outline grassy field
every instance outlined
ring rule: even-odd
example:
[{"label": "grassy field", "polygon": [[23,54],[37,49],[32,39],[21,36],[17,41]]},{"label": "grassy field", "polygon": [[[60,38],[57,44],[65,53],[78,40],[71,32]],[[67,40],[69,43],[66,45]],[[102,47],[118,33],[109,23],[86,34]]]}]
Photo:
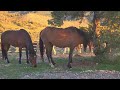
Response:
[{"label": "grassy field", "polygon": [[[108,58],[98,57],[91,57],[87,54],[82,54],[80,58],[80,56],[74,56],[73,59],[72,68],[70,69],[67,68],[68,58],[68,54],[64,55],[60,54],[64,51],[60,51],[57,55],[53,55],[54,61],[55,59],[56,64],[55,68],[51,68],[47,61],[44,63],[40,61],[40,57],[38,56],[37,62],[38,60],[38,64],[37,68],[30,67],[27,63],[26,65],[26,60],[22,59],[22,64],[18,64],[18,58],[17,58],[19,54],[17,53],[8,53],[11,64],[7,64],[5,60],[0,59],[0,78],[3,79],[20,79],[29,77],[38,79],[41,73],[50,72],[67,72],[65,71],[72,72],[80,72],[88,70],[111,70],[120,71],[120,61],[119,56],[117,58],[111,57],[114,55],[109,56],[110,60]],[[0,11],[0,32],[5,32],[3,31],[11,29],[14,30],[23,28],[25,29],[29,32],[33,41],[39,40],[38,39],[38,37],[41,30],[47,26],[48,26],[48,24],[47,20],[51,19],[51,17],[50,12],[38,12],[34,13],[32,12],[22,15],[18,13],[9,13],[4,11]],[[63,28],[71,26],[80,27],[84,26],[87,27],[87,22],[85,19],[84,21],[81,25],[79,22],[80,21],[65,21],[63,25],[61,27]],[[25,58],[25,53],[23,53],[23,57]],[[1,56],[1,52],[0,54]],[[113,54],[115,54],[114,52]]]},{"label": "grassy field", "polygon": [[38,61],[37,68],[34,68],[30,66],[27,63],[26,65],[26,60],[24,59],[25,57],[25,53],[23,53],[23,55],[22,64],[18,64],[18,58],[17,60],[18,54],[19,53],[9,53],[10,64],[7,64],[6,61],[1,59],[0,62],[0,78],[3,79],[24,79],[29,77],[34,78],[36,79],[40,77],[39,75],[42,73],[53,72],[51,73],[58,72],[79,72],[89,70],[111,70],[120,71],[120,60],[117,60],[113,62],[114,61],[105,60],[101,60],[94,58],[96,57],[88,56],[88,52],[87,54],[81,54],[81,56],[73,56],[73,60],[72,67],[71,69],[68,69],[66,65],[67,65],[68,59],[68,54],[63,55],[59,54],[57,55],[53,55],[54,59],[54,60],[56,63],[56,64],[55,68],[50,67],[50,65],[49,65],[46,57],[45,60],[47,60],[43,63],[44,62],[40,61],[40,57],[38,55],[37,63]]}]

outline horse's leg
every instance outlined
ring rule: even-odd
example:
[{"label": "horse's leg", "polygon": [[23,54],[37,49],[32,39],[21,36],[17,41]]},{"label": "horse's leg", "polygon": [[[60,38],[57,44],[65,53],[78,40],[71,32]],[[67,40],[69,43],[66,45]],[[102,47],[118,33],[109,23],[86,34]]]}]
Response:
[{"label": "horse's leg", "polygon": [[27,62],[25,63],[29,64],[28,55],[28,49],[26,47],[26,54]]},{"label": "horse's leg", "polygon": [[19,47],[19,64],[21,64],[21,60],[22,52],[22,48]]},{"label": "horse's leg", "polygon": [[82,53],[82,47],[80,43],[78,47],[79,47],[79,53]]},{"label": "horse's leg", "polygon": [[67,64],[68,68],[72,68],[70,63],[72,63],[72,57],[74,48],[72,47],[70,47],[69,57],[68,66]]},{"label": "horse's leg", "polygon": [[1,43],[1,47],[2,53],[2,58],[4,61],[5,57],[5,47],[3,43]]},{"label": "horse's leg", "polygon": [[70,48],[68,46],[67,48],[68,54],[70,52]]},{"label": "horse's leg", "polygon": [[49,52],[50,50],[50,58],[53,65],[57,64],[53,61],[52,55],[52,51],[53,45],[50,45]]},{"label": "horse's leg", "polygon": [[6,45],[4,49],[5,49],[5,54],[4,52],[5,56],[5,61],[6,59],[8,64],[9,63],[11,62],[9,61],[7,53],[9,49],[10,45]]},{"label": "horse's leg", "polygon": [[94,52],[93,51],[92,47],[92,43],[91,42],[88,44],[90,53]]},{"label": "horse's leg", "polygon": [[66,49],[68,48],[64,48],[63,56],[66,52]]},{"label": "horse's leg", "polygon": [[54,55],[56,55],[56,51],[54,45],[53,47],[53,51]]},{"label": "horse's leg", "polygon": [[49,64],[50,62],[50,58],[49,49],[48,45],[45,45],[46,49],[46,54],[47,56]]},{"label": "horse's leg", "polygon": [[80,51],[80,47],[79,45],[76,47],[75,48],[77,52],[77,55],[79,55]]},{"label": "horse's leg", "polygon": [[[46,52],[49,63],[51,66],[51,67],[55,67],[53,65],[55,64],[53,60],[52,59],[52,45],[49,43],[48,43],[44,46],[46,46]],[[50,60],[51,58],[51,62]],[[52,63],[52,64],[51,65],[51,63]]]},{"label": "horse's leg", "polygon": [[76,48],[77,52],[78,53],[82,53],[82,48],[80,43]]},{"label": "horse's leg", "polygon": [[89,51],[91,54],[91,47],[90,42],[88,43]]},{"label": "horse's leg", "polygon": [[93,54],[93,43],[91,41],[91,51]]}]

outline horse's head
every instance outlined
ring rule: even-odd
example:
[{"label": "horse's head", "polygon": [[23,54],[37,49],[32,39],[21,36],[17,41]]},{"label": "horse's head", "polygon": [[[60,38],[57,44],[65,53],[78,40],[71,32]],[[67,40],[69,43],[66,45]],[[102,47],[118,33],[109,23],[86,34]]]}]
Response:
[{"label": "horse's head", "polygon": [[93,32],[89,31],[91,32],[85,32],[84,43],[83,42],[84,50],[85,52],[88,44],[89,48],[90,46],[90,51],[92,47],[93,49]]},{"label": "horse's head", "polygon": [[37,55],[33,55],[33,54],[29,56],[29,60],[31,64],[33,67],[37,67],[37,61],[36,63],[37,57]]}]

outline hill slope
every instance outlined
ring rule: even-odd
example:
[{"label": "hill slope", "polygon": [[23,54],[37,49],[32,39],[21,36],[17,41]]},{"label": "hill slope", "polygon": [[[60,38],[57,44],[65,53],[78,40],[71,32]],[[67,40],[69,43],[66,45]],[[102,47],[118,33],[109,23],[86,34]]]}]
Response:
[{"label": "hill slope", "polygon": [[[11,30],[17,30],[22,28],[26,30],[30,33],[31,36],[33,41],[36,40],[38,40],[39,32],[44,28],[48,26],[48,24],[47,20],[50,19],[51,19],[51,11],[0,11],[0,32],[3,32],[10,29]],[[78,27],[81,26],[81,25],[86,27],[86,22],[88,21],[82,22],[84,23],[80,25],[79,22],[80,21],[66,21],[63,23],[65,24],[60,27],[66,28],[64,27],[74,26]]]}]

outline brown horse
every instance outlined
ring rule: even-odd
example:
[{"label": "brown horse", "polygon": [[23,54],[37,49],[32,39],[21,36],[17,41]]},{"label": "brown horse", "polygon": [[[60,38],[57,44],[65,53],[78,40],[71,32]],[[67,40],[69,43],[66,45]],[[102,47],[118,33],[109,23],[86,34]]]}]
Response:
[{"label": "brown horse", "polygon": [[47,57],[48,57],[49,62],[49,64],[51,59],[52,64],[55,65],[55,61],[54,63],[52,56],[52,51],[53,45],[54,45],[61,48],[69,47],[70,48],[69,57],[69,61],[67,66],[70,68],[71,68],[71,64],[69,63],[72,63],[72,56],[74,48],[80,44],[83,44],[84,48],[84,50],[85,52],[88,44],[88,40],[87,35],[83,30],[79,30],[78,28],[74,27],[70,27],[63,29],[63,28],[47,27],[46,28],[41,31],[43,32],[40,32],[39,44],[41,56],[42,60],[44,61],[43,57],[44,51],[44,45],[45,45]]},{"label": "brown horse", "polygon": [[[31,38],[30,37],[30,36],[26,30],[22,29],[16,31],[12,30],[8,30],[2,33],[1,38],[1,43],[2,55],[3,59],[7,60],[7,64],[8,63],[10,62],[7,55],[7,51],[9,50],[10,45],[17,47],[19,47],[19,64],[21,64],[22,49],[22,48],[26,48],[26,52],[27,62],[28,64],[30,60],[30,62],[34,67],[38,66],[36,64],[36,52],[34,50]],[[28,56],[29,53],[29,58]]]}]

